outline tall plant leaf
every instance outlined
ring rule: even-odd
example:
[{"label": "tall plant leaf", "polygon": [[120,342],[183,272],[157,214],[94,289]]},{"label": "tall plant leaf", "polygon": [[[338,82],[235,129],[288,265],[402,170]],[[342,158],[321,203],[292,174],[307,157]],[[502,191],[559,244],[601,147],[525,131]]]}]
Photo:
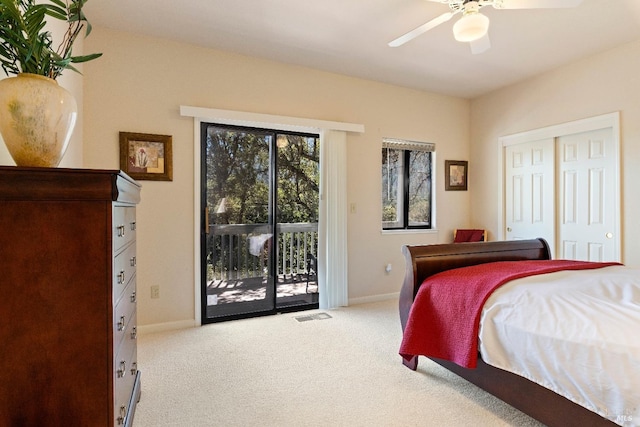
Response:
[{"label": "tall plant leaf", "polygon": [[[85,37],[90,33],[91,27],[82,9],[87,0],[48,0],[38,3],[34,0],[0,0],[0,63],[4,72],[8,75],[28,72],[48,76],[55,79],[66,69],[78,72],[71,64],[85,62],[101,57],[100,53],[76,56],[72,55],[73,44],[82,29],[86,27]],[[47,30],[47,18],[66,22],[68,27],[61,42],[54,47],[52,34]]]}]

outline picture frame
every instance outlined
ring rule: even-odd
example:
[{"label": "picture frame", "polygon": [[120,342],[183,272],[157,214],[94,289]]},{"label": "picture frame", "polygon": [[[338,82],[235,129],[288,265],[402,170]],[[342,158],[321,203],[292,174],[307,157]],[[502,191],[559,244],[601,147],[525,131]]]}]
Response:
[{"label": "picture frame", "polygon": [[467,191],[468,173],[468,161],[445,160],[445,191]]},{"label": "picture frame", "polygon": [[173,177],[172,160],[172,136],[166,135],[126,132],[119,132],[120,152],[120,169],[135,180],[172,181]]}]

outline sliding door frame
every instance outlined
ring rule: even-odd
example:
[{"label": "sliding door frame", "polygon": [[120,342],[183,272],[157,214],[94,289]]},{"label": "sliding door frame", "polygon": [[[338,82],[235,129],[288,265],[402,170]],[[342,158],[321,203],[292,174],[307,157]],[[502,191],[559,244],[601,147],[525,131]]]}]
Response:
[{"label": "sliding door frame", "polygon": [[[336,276],[343,278],[340,283],[333,281],[332,286],[337,286],[346,289],[347,263],[346,244],[338,253],[334,244],[331,251],[327,249],[327,241],[332,242],[339,238],[343,239],[345,234],[338,236],[333,236],[331,230],[327,231],[326,218],[327,211],[333,214],[331,206],[322,208],[323,200],[331,196],[322,189],[324,181],[330,177],[322,177],[326,166],[326,153],[329,151],[326,142],[327,135],[344,133],[365,133],[364,125],[360,124],[265,114],[189,106],[181,105],[180,110],[181,116],[193,118],[193,177],[194,181],[193,214],[193,231],[194,289],[194,322],[196,326],[202,325],[201,310],[201,262],[199,254],[200,246],[200,231],[204,227],[199,194],[200,188],[201,165],[200,144],[200,122],[211,122],[221,124],[268,128],[286,131],[309,133],[318,133],[322,136],[320,143],[322,148],[321,161],[321,212],[319,220],[319,250],[333,253],[340,262],[329,265],[320,264],[318,274],[319,286],[326,286],[325,273],[326,269],[330,266],[332,279]],[[348,304],[348,301],[335,301],[321,289],[325,296],[331,299],[327,302],[320,301],[320,308],[331,308]],[[337,226],[343,226],[346,231],[346,210],[344,215],[331,215],[339,218]],[[346,175],[346,159],[345,163],[337,166]]]},{"label": "sliding door frame", "polygon": [[[320,142],[320,135],[316,133],[306,133],[245,126],[231,125],[201,121],[200,126],[200,154],[201,158],[200,195],[200,212],[204,213],[200,222],[203,226],[200,233],[201,293],[201,320],[203,324],[208,323],[269,315],[286,312],[292,312],[318,308],[317,295],[307,293],[306,298],[313,301],[297,302],[287,304],[283,301],[287,298],[278,298],[279,268],[282,254],[280,252],[281,246],[279,229],[281,224],[289,224],[280,222],[278,191],[280,183],[279,176],[280,167],[278,159],[281,149],[277,143],[278,137],[282,135],[295,137],[312,138]],[[206,165],[208,161],[206,151],[206,131],[210,127],[256,134],[270,137],[268,149],[269,157],[268,166],[269,170],[268,221],[268,229],[272,237],[272,243],[267,262],[268,272],[264,304],[268,304],[268,307],[248,311],[238,310],[230,314],[207,317],[208,304],[207,297],[207,287],[204,285],[207,279],[207,266],[204,262],[206,255],[208,230],[207,211],[207,197],[208,193]],[[250,302],[242,302],[243,306],[251,306]],[[318,165],[318,175],[320,172],[320,165]],[[317,246],[313,252],[318,253]],[[272,301],[265,301],[268,297]],[[316,284],[318,280],[316,271]]]}]

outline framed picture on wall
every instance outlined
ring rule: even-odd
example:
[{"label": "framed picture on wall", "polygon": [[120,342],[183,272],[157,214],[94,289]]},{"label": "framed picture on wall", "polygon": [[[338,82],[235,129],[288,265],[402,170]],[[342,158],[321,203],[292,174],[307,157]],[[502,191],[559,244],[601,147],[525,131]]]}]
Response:
[{"label": "framed picture on wall", "polygon": [[120,146],[120,168],[133,179],[142,180],[172,181],[172,136],[140,133],[119,132]]},{"label": "framed picture on wall", "polygon": [[466,161],[445,160],[445,191],[466,191],[467,189],[468,162]]}]

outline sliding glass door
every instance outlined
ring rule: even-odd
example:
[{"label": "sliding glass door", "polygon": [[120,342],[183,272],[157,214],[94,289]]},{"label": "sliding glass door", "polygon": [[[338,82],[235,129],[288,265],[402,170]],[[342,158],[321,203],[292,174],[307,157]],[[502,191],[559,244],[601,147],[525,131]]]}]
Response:
[{"label": "sliding glass door", "polygon": [[203,207],[202,236],[202,323],[317,307],[318,300],[316,267],[317,263],[318,186],[319,178],[319,139],[317,135],[306,135],[259,129],[234,127],[203,123],[201,129],[202,151],[202,201]]}]

